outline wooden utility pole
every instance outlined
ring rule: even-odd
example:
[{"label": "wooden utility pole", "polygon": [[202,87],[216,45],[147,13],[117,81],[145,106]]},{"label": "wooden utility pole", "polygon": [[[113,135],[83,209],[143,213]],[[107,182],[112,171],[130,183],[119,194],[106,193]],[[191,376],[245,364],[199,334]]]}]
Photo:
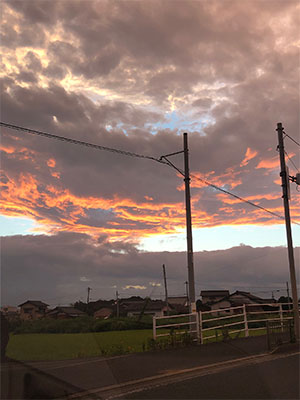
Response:
[{"label": "wooden utility pole", "polygon": [[184,141],[184,171],[185,193],[186,215],[187,246],[187,252],[188,272],[189,294],[189,298],[190,312],[196,312],[195,293],[194,270],[193,253],[192,230],[191,208],[190,193],[190,187],[189,164],[189,157],[188,142],[187,133],[184,133],[183,137]]},{"label": "wooden utility pole", "polygon": [[167,310],[167,315],[169,315],[169,311],[168,296],[167,285],[166,272],[164,263],[162,267],[163,269],[164,284],[165,290],[165,299]]},{"label": "wooden utility pole", "polygon": [[278,143],[278,147],[279,151],[281,172],[280,173],[282,184],[283,199],[285,216],[286,233],[287,237],[288,253],[290,276],[292,293],[293,307],[294,322],[295,336],[297,341],[299,341],[300,335],[299,313],[297,289],[294,256],[293,247],[291,226],[289,206],[289,195],[288,191],[289,183],[289,177],[286,166],[285,161],[285,155],[283,137],[283,130],[282,123],[277,123]]}]

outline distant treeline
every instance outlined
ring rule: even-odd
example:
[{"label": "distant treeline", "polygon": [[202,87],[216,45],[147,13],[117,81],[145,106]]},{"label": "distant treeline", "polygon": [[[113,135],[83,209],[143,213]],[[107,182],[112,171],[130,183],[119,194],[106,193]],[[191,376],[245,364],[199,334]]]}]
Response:
[{"label": "distant treeline", "polygon": [[94,318],[86,316],[88,317],[82,317],[70,319],[50,319],[45,318],[40,320],[26,321],[17,320],[9,322],[9,329],[11,333],[15,334],[38,333],[76,333],[97,332],[110,331],[127,330],[148,329],[152,329],[152,317],[144,316],[140,322],[135,318],[131,317],[115,318],[110,318],[106,320],[95,320]]}]

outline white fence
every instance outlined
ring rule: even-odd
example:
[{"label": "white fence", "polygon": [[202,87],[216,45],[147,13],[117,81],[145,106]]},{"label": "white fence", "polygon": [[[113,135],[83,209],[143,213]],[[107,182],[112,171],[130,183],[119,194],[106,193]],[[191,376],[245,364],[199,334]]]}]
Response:
[{"label": "white fence", "polygon": [[[251,331],[266,330],[267,321],[280,321],[283,327],[283,321],[289,320],[293,319],[292,308],[292,303],[268,303],[266,304],[249,304],[236,307],[226,308],[195,313],[158,317],[153,317],[153,337],[155,340],[160,337],[167,336],[171,334],[181,334],[188,331],[195,339],[198,343],[202,343],[213,338],[217,338],[219,332],[224,337],[225,333],[232,335],[237,334],[244,333],[245,337],[248,337]],[[159,330],[164,330],[164,333],[158,333]],[[167,324],[161,324],[165,319]]]}]

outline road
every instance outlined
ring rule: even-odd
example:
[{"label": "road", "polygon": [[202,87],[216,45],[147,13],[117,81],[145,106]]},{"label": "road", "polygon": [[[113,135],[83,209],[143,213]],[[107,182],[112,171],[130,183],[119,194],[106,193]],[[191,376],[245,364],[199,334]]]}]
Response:
[{"label": "road", "polygon": [[157,352],[148,352],[105,358],[101,357],[60,361],[43,361],[27,363],[10,360],[1,366],[1,386],[2,398],[8,399],[35,398],[45,399],[61,398],[67,395],[69,399],[73,398],[92,399],[131,398],[165,398],[184,399],[253,398],[257,399],[272,398],[297,398],[299,390],[298,376],[299,372],[299,344],[294,344],[283,346],[280,354],[272,354],[266,350],[266,339],[261,336],[233,341],[214,343],[203,346],[194,346]]},{"label": "road", "polygon": [[299,366],[300,364],[299,353],[281,355],[271,359],[259,359],[250,364],[236,366],[222,370],[217,370],[195,377],[182,380],[179,377],[177,382],[161,385],[144,390],[134,391],[125,395],[114,398],[125,399],[300,399],[299,378]]}]

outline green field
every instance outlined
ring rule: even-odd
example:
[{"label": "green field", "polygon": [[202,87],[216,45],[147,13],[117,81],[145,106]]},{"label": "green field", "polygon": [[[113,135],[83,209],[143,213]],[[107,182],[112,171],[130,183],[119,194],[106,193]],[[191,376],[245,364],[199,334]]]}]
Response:
[{"label": "green field", "polygon": [[[7,349],[6,355],[13,359],[25,361],[48,360],[58,360],[100,356],[108,356],[145,351],[148,347],[148,341],[153,338],[153,334],[152,330],[125,330],[121,331],[115,331],[91,333],[57,334],[29,334],[11,335]],[[250,336],[265,334],[266,330],[250,331]],[[215,334],[214,329],[205,332],[204,336],[210,336]],[[205,343],[217,341],[213,338],[205,341]],[[245,337],[242,331],[238,337]],[[222,335],[218,335],[218,341],[222,339]],[[166,331],[159,330],[159,333],[165,333]],[[237,336],[233,333],[232,338]]]},{"label": "green field", "polygon": [[11,335],[7,348],[6,355],[11,358],[24,361],[37,360],[59,360],[86,357],[121,354],[133,352],[141,352],[147,344],[149,338],[152,339],[152,330],[130,330],[126,331],[120,331],[89,333],[67,334],[33,334]]}]

